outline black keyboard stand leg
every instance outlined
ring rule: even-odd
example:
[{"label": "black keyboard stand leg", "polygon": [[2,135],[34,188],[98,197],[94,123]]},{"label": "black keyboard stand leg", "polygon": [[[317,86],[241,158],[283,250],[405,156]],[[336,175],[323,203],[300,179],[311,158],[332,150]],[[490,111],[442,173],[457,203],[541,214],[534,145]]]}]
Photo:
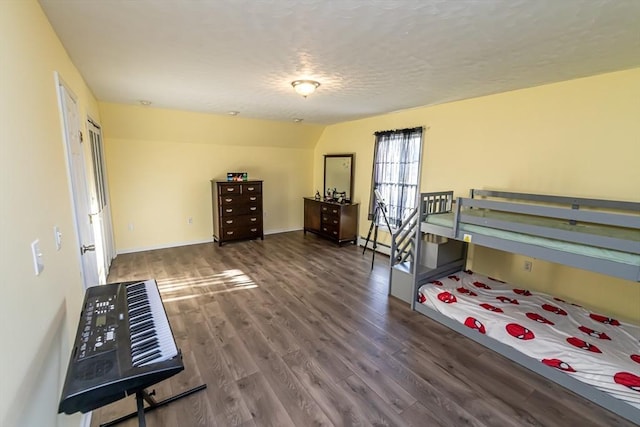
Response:
[{"label": "black keyboard stand leg", "polygon": [[141,391],[136,392],[137,412],[139,427],[146,427],[145,413],[144,402],[144,395],[147,394],[145,390]]},{"label": "black keyboard stand leg", "polygon": [[[141,390],[136,393],[137,411],[136,411],[114,420],[100,425],[100,427],[107,427],[112,426],[133,418],[138,417],[140,427],[146,427],[145,414],[158,408],[207,388],[207,384],[203,384],[158,402],[152,397],[155,392],[148,393],[146,390]],[[148,407],[144,407],[144,400],[150,405]]]}]

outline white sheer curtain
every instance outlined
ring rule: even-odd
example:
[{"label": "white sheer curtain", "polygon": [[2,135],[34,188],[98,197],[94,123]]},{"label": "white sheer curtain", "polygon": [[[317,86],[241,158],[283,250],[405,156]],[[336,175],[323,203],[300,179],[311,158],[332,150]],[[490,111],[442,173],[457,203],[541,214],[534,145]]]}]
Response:
[{"label": "white sheer curtain", "polygon": [[[403,219],[416,205],[418,193],[418,185],[423,127],[417,128],[375,132],[376,138],[374,152],[374,160],[369,211],[369,219],[374,220],[376,201],[374,190],[378,190],[382,197],[387,218],[391,227],[396,228],[401,224]],[[375,219],[379,225],[386,226],[383,217],[380,213]]]}]

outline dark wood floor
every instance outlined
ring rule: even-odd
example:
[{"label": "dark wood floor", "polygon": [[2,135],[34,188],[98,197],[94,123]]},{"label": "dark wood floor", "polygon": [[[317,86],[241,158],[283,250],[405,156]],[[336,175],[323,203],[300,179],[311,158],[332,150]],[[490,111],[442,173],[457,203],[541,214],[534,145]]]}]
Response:
[{"label": "dark wood floor", "polygon": [[[527,426],[631,426],[628,422],[409,309],[408,305],[388,296],[388,257],[378,255],[371,271],[371,253],[351,245],[340,248],[313,235],[294,232],[267,236],[264,241],[237,242],[220,247],[207,244],[121,255],[113,262],[109,282],[153,278],[157,279],[178,347],[182,348],[185,371],[155,386],[159,399],[205,382],[209,388],[148,415],[147,426],[435,426]],[[135,410],[134,398],[128,398],[94,411],[92,426]],[[134,420],[121,425],[136,426]]]}]

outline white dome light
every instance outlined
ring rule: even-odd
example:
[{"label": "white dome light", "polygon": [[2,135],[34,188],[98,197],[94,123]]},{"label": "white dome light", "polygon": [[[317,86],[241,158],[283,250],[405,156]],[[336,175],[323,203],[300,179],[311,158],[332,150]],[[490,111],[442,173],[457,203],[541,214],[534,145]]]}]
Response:
[{"label": "white dome light", "polygon": [[319,82],[311,80],[294,80],[291,84],[295,91],[299,94],[306,98],[307,96],[311,94],[320,86]]}]

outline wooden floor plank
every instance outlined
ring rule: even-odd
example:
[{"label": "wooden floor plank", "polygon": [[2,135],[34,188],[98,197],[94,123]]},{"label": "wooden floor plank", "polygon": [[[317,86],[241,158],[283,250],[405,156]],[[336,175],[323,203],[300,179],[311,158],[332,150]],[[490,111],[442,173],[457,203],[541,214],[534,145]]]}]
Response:
[{"label": "wooden floor plank", "polygon": [[263,426],[284,427],[296,425],[289,416],[287,411],[270,386],[268,382],[261,373],[255,373],[238,381],[238,386],[242,396],[248,407],[253,421],[256,425]]},{"label": "wooden floor plank", "polygon": [[360,407],[352,401],[344,390],[336,385],[331,376],[324,372],[320,366],[312,359],[308,359],[301,350],[291,353],[284,357],[284,360],[300,381],[310,393],[335,426],[360,426],[369,425],[366,421],[366,415],[362,413]]},{"label": "wooden floor plank", "polygon": [[340,382],[339,385],[348,392],[352,400],[356,401],[371,424],[375,426],[396,426],[401,427],[407,425],[403,419],[372,390],[356,375],[353,375]]}]

